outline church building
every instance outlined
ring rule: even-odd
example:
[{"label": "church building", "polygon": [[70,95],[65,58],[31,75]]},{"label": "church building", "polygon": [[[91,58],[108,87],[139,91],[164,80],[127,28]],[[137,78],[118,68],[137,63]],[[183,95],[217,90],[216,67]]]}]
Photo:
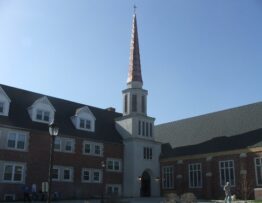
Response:
[{"label": "church building", "polygon": [[126,89],[122,90],[123,100],[123,113],[117,113],[113,107],[104,109],[70,101],[0,84],[0,201],[7,200],[20,200],[24,197],[22,187],[35,185],[38,196],[43,195],[42,186],[48,179],[50,150],[52,139],[48,131],[49,124],[54,120],[59,127],[59,132],[54,141],[54,158],[52,174],[52,190],[60,199],[77,199],[100,198],[104,196],[116,195],[124,197],[157,197],[170,193],[176,193],[180,195],[186,192],[191,192],[200,198],[223,198],[223,185],[229,181],[235,194],[245,195],[249,198],[262,198],[262,102],[187,119],[154,126],[155,118],[149,116],[147,111],[148,91],[143,88],[143,84],[138,37],[138,32],[136,14],[133,15],[128,76]]}]

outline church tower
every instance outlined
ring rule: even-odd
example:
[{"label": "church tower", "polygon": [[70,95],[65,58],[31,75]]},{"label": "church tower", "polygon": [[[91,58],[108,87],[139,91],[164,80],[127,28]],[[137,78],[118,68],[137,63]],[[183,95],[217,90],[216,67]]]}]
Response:
[{"label": "church tower", "polygon": [[142,88],[143,84],[140,59],[138,36],[136,13],[133,16],[131,40],[128,77],[127,82],[127,88],[122,91],[123,97],[123,116],[116,120],[116,128],[123,138],[124,148],[124,158],[123,169],[124,173],[123,194],[126,197],[153,196],[160,196],[159,179],[159,158],[161,147],[160,143],[155,141],[154,134],[154,124],[155,118],[147,116],[147,99],[148,91]]}]

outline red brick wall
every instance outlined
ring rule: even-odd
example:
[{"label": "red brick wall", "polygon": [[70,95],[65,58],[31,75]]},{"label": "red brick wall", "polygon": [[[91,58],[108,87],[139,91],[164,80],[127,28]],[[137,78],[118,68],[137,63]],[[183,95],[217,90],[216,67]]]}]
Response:
[{"label": "red brick wall", "polygon": [[[162,165],[163,166],[167,166],[174,165],[174,188],[167,190],[163,189],[161,183],[161,193],[164,194],[170,192],[174,192],[180,195],[186,192],[191,192],[195,194],[198,198],[211,199],[224,199],[224,193],[223,189],[220,184],[219,161],[228,160],[234,160],[235,176],[235,185],[232,189],[232,194],[236,194],[237,197],[244,199],[244,187],[248,188],[247,194],[248,198],[254,198],[254,188],[258,186],[256,186],[256,181],[254,159],[255,157],[262,156],[262,152],[257,153],[248,152],[246,157],[240,157],[240,154],[213,156],[211,160],[207,161],[206,158],[192,159],[187,159],[182,162],[174,161],[163,162],[164,159],[162,159],[160,164],[162,169]],[[203,188],[189,188],[188,171],[188,163],[201,163],[202,167],[202,174]],[[246,176],[240,173],[241,169],[247,170]],[[183,175],[182,179],[177,179],[176,177],[178,174]],[[207,172],[211,172],[212,176],[207,178],[206,174]],[[244,177],[246,180],[246,186],[243,185]],[[161,175],[162,171],[161,169]]]},{"label": "red brick wall", "polygon": [[[105,169],[104,179],[104,183],[81,183],[81,174],[82,168],[93,168],[102,169],[101,165],[101,161],[106,162],[106,158],[115,158],[123,160],[123,145],[116,143],[104,143],[104,156],[102,157],[83,155],[82,150],[83,144],[83,140],[88,140],[77,137],[70,137],[75,139],[75,153],[54,152],[54,165],[70,166],[74,168],[74,182],[53,182],[53,190],[61,193],[63,198],[86,198],[92,196],[101,196],[103,188],[105,192],[105,184],[122,184],[123,180],[123,176],[122,172],[107,172]],[[27,169],[25,183],[31,186],[34,182],[37,186],[37,190],[41,189],[41,182],[47,181],[49,161],[50,143],[50,135],[47,133],[43,133],[35,131],[30,132],[29,145],[29,152],[23,152],[7,150],[0,150],[0,160],[13,161],[25,162]],[[22,190],[22,184],[12,184],[0,183],[0,199],[3,199],[3,195],[7,193],[15,193],[18,200],[21,199],[23,195]],[[100,143],[102,142],[94,140],[89,140]]]}]

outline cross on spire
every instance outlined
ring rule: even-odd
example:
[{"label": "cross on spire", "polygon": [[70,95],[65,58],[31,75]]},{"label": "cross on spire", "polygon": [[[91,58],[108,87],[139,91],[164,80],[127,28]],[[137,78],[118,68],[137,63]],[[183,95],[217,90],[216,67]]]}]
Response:
[{"label": "cross on spire", "polygon": [[134,11],[134,14],[136,14],[137,5],[136,7],[135,3],[133,7]]}]

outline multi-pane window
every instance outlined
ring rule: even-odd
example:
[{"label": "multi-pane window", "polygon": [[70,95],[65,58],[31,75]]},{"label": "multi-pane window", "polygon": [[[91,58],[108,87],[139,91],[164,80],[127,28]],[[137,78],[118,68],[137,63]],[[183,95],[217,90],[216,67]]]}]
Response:
[{"label": "multi-pane window", "polygon": [[234,161],[232,160],[227,160],[225,161],[221,161],[219,162],[220,176],[220,184],[221,186],[225,185],[226,182],[228,182],[233,186],[235,185],[235,181],[234,166]]},{"label": "multi-pane window", "polygon": [[59,137],[55,137],[54,146],[54,150],[57,151],[61,151],[61,139]]},{"label": "multi-pane window", "polygon": [[0,114],[4,113],[4,102],[0,102]]},{"label": "multi-pane window", "polygon": [[199,163],[192,163],[194,164],[189,164],[189,188],[201,188],[202,186],[202,171],[201,164]]},{"label": "multi-pane window", "polygon": [[82,172],[82,181],[85,182],[90,182],[91,180],[90,176],[91,174],[90,175],[91,170],[89,169],[83,169]]},{"label": "multi-pane window", "polygon": [[8,135],[7,144],[7,148],[21,150],[25,150],[26,136],[25,134],[14,132],[10,132]]},{"label": "multi-pane window", "polygon": [[40,110],[38,109],[36,113],[36,120],[38,120],[42,121],[49,122],[50,118],[50,112],[48,111]]},{"label": "multi-pane window", "polygon": [[124,97],[124,112],[127,113],[128,97],[127,93]]},{"label": "multi-pane window", "polygon": [[101,170],[94,170],[93,173],[93,182],[101,182]]},{"label": "multi-pane window", "polygon": [[143,150],[143,155],[144,159],[151,160],[152,158],[152,148],[150,147],[144,147]]},{"label": "multi-pane window", "polygon": [[102,171],[98,169],[83,168],[82,171],[82,182],[89,182],[96,183],[100,183],[102,179]]},{"label": "multi-pane window", "polygon": [[79,127],[85,129],[91,129],[91,120],[87,119],[81,119],[80,117],[80,122]]},{"label": "multi-pane window", "polygon": [[53,166],[52,173],[52,180],[59,180],[59,169],[54,167]]},{"label": "multi-pane window", "polygon": [[58,181],[62,181],[69,182],[73,181],[73,168],[71,167],[58,166],[54,166],[52,172],[52,179]]},{"label": "multi-pane window", "polygon": [[4,173],[3,180],[9,182],[22,182],[23,180],[23,178],[24,166],[17,164],[5,164],[4,167]]},{"label": "multi-pane window", "polygon": [[121,189],[120,185],[114,184],[110,184],[112,185],[107,185],[107,194],[110,195],[120,195],[120,189]]},{"label": "multi-pane window", "polygon": [[64,169],[63,170],[63,175],[62,179],[65,181],[70,181],[72,178],[72,169],[70,168],[66,168]]},{"label": "multi-pane window", "polygon": [[145,113],[146,109],[145,102],[145,96],[143,94],[142,99],[142,105],[141,103],[142,107],[141,110],[142,108],[142,113]]},{"label": "multi-pane window", "polygon": [[93,155],[98,156],[103,156],[103,144],[99,143],[84,141],[83,144],[83,154]]},{"label": "multi-pane window", "polygon": [[65,140],[65,151],[70,152],[74,151],[73,150],[73,140]]},{"label": "multi-pane window", "polygon": [[166,166],[162,167],[162,185],[163,189],[172,189],[174,186],[174,177],[173,166]]},{"label": "multi-pane window", "polygon": [[107,162],[107,169],[113,171],[121,171],[121,161],[120,160],[112,159],[108,159]]},{"label": "multi-pane window", "polygon": [[255,163],[256,177],[256,181],[257,185],[260,185],[258,186],[262,185],[262,157],[259,157],[255,158]]},{"label": "multi-pane window", "polygon": [[137,112],[137,95],[133,94],[135,95],[132,95],[132,112]]}]

